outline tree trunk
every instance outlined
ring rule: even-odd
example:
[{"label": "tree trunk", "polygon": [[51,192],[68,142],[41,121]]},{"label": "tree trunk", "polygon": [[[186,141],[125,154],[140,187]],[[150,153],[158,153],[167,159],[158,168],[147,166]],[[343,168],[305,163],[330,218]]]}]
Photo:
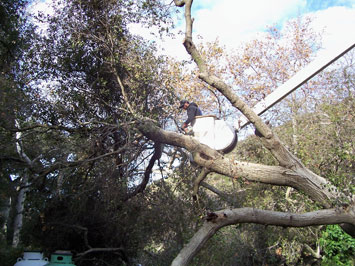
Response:
[{"label": "tree trunk", "polygon": [[28,190],[28,177],[26,173],[25,175],[21,181],[19,186],[18,189],[17,201],[15,209],[16,212],[14,220],[13,231],[14,229],[13,236],[12,245],[13,247],[17,247],[20,242],[20,232],[22,228],[23,223],[23,219],[24,205],[26,197],[26,193]]},{"label": "tree trunk", "polygon": [[10,197],[6,199],[5,198],[3,206],[0,211],[0,218],[1,216],[3,220],[2,231],[1,229],[1,234],[3,234],[3,237],[5,240],[8,232],[9,226],[9,215],[11,207],[11,197]]},{"label": "tree trunk", "polygon": [[[23,218],[24,206],[29,184],[28,183],[29,179],[27,170],[25,170],[24,176],[21,178],[18,190],[17,200],[15,210],[14,226],[14,230],[12,244],[13,247],[17,247],[20,242],[20,232],[22,228],[23,222]],[[16,147],[18,155],[28,164],[28,167],[32,167],[33,163],[26,154],[23,149],[22,144],[22,134],[20,131],[16,133]],[[16,128],[20,128],[19,122],[15,119]]]}]

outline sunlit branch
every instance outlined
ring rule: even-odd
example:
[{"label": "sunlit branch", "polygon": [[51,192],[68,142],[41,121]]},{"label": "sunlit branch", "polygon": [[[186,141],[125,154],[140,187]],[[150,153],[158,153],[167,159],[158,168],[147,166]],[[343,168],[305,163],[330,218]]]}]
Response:
[{"label": "sunlit branch", "polygon": [[216,212],[208,213],[202,226],[189,242],[180,252],[171,265],[174,266],[180,266],[187,265],[203,246],[206,241],[210,238],[221,228],[230,225],[244,223],[253,223],[267,225],[272,225],[286,227],[303,227],[317,225],[325,225],[344,223],[355,225],[355,221],[354,210],[342,209],[331,209],[309,212],[301,214],[293,213],[288,213],[272,211],[262,210],[251,208],[238,208],[236,209],[227,209]]},{"label": "sunlit branch", "polygon": [[117,82],[118,82],[121,89],[122,94],[126,104],[128,108],[133,115],[135,115],[135,112],[131,105],[129,101],[122,82],[117,72],[118,71],[115,71],[115,75]]}]

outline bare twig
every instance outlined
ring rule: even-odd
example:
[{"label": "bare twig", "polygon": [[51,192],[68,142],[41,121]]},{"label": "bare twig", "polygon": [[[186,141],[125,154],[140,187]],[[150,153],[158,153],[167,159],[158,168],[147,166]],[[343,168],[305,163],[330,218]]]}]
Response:
[{"label": "bare twig", "polygon": [[111,252],[120,251],[124,251],[124,249],[122,248],[93,248],[89,249],[81,253],[76,254],[76,257],[81,257],[87,255],[91,253],[98,252]]}]

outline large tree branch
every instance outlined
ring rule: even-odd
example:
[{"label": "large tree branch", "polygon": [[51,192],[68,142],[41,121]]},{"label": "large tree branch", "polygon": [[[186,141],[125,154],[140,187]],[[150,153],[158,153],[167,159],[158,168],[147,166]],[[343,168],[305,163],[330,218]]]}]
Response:
[{"label": "large tree branch", "polygon": [[228,176],[233,178],[238,177],[243,177],[251,181],[282,186],[290,186],[302,191],[308,195],[313,199],[327,208],[331,205],[330,200],[334,199],[338,196],[336,192],[331,190],[331,184],[325,179],[315,174],[311,174],[307,171],[297,171],[280,166],[271,166],[245,162],[240,162],[224,156],[220,153],[203,144],[199,143],[195,138],[173,132],[166,131],[156,126],[153,121],[147,119],[138,123],[138,128],[145,136],[154,141],[159,141],[163,143],[185,148],[194,154],[194,162],[214,172]]},{"label": "large tree branch", "polygon": [[231,104],[245,115],[263,137],[262,137],[264,145],[269,149],[281,165],[290,168],[304,168],[303,164],[291,153],[287,149],[278,138],[262,120],[241,98],[236,95],[230,86],[214,75],[209,72],[206,62],[197,49],[192,40],[192,30],[191,5],[192,1],[186,1],[185,10],[186,30],[184,44],[185,48],[197,65],[200,72],[199,77],[208,84],[219,91],[229,100]]},{"label": "large tree branch", "polygon": [[211,158],[217,158],[223,155],[218,152],[210,148],[206,145],[201,144],[198,140],[190,136],[183,135],[178,133],[164,130],[160,128],[156,125],[155,121],[146,118],[141,120],[137,121],[137,127],[142,133],[144,135],[151,140],[167,144],[174,146],[181,147],[186,149],[193,153],[195,152],[202,153]]},{"label": "large tree branch", "polygon": [[192,30],[193,20],[191,16],[191,10],[192,0],[186,0],[185,11],[186,30],[185,35],[184,45],[187,51],[198,66],[200,72],[199,77],[207,83],[221,92],[232,104],[235,107],[239,110],[253,123],[263,136],[270,138],[273,136],[272,132],[270,129],[252,109],[243,101],[238,97],[228,85],[221,80],[215,76],[209,73],[207,64],[197,49],[192,40]]},{"label": "large tree branch", "polygon": [[253,223],[267,225],[273,225],[287,227],[301,227],[317,225],[324,225],[344,223],[355,225],[355,216],[354,205],[352,208],[342,209],[330,209],[311,212],[301,214],[270,211],[250,208],[227,209],[208,214],[206,220],[202,226],[189,242],[180,252],[171,265],[174,266],[180,266],[187,265],[203,246],[205,242],[215,234],[222,227],[235,224],[246,223]]}]

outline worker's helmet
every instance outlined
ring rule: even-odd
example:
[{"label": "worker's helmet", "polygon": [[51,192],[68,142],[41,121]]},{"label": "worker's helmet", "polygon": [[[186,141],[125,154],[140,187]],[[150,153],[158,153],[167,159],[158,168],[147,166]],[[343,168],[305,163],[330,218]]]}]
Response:
[{"label": "worker's helmet", "polygon": [[186,100],[181,100],[180,103],[179,109],[184,108],[182,107],[186,104],[184,103],[190,103]]}]

